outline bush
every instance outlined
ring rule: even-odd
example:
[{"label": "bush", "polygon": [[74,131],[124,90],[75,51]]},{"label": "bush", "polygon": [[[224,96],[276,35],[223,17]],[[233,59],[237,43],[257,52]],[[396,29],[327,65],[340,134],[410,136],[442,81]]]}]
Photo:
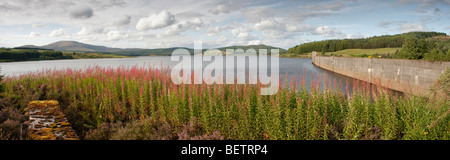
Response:
[{"label": "bush", "polygon": [[198,119],[194,119],[194,121],[189,123],[189,125],[185,125],[182,131],[183,132],[178,133],[178,139],[181,140],[224,140],[224,136],[221,135],[219,131],[216,131],[211,134],[212,135],[204,134],[204,129],[201,124],[201,123],[196,120]]},{"label": "bush", "polygon": [[120,122],[116,123],[104,123],[97,128],[89,131],[86,135],[84,139],[89,140],[178,140],[223,140],[224,136],[221,135],[219,131],[212,132],[212,134],[205,134],[205,131],[200,122],[196,120],[187,124],[180,128],[181,132],[174,135],[175,131],[173,126],[169,124],[153,118],[148,118],[143,120],[135,120],[128,123],[124,125]]},{"label": "bush", "polygon": [[91,130],[86,134],[85,139],[88,140],[170,140],[176,139],[176,135],[172,133],[174,132],[172,126],[166,123],[162,123],[162,122],[153,118],[149,118],[142,120],[136,120],[129,122],[124,125],[120,122],[116,123],[103,123],[95,129]]},{"label": "bush", "polygon": [[114,133],[116,133],[119,128],[122,127],[122,123],[120,122],[116,123],[102,123],[97,129],[93,129],[88,132],[84,138],[86,140],[109,140]]},{"label": "bush", "polygon": [[20,131],[22,127],[21,126],[22,124],[26,119],[18,110],[10,106],[3,108],[0,112],[0,139],[6,140],[8,139],[9,140],[20,139],[21,135]]},{"label": "bush", "polygon": [[7,120],[14,120],[21,121],[25,121],[26,118],[16,109],[12,107],[4,107],[0,112],[0,123],[1,123]]},{"label": "bush", "polygon": [[436,83],[431,86],[431,90],[438,93],[439,94],[443,94],[448,97],[450,97],[450,67],[447,67],[443,74],[440,75],[439,78]]},{"label": "bush", "polygon": [[172,126],[170,124],[161,122],[161,121],[154,118],[146,118],[148,119],[140,120],[135,120],[118,129],[116,133],[114,133],[111,137],[112,140],[172,140],[176,139],[176,135],[173,132]]},{"label": "bush", "polygon": [[16,140],[20,139],[21,133],[21,125],[20,121],[7,119],[9,120],[7,120],[0,124],[0,140]]}]

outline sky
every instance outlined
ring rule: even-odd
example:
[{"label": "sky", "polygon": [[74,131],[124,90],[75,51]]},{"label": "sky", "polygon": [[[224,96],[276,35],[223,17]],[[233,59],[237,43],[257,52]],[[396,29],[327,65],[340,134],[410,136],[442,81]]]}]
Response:
[{"label": "sky", "polygon": [[193,48],[194,41],[203,41],[203,48],[215,48],[234,45],[251,45],[264,44],[287,49],[303,43],[328,39],[359,38],[383,35],[389,35],[415,31],[435,31],[450,34],[450,0],[390,0],[386,1],[358,0],[239,0],[89,0],[67,1],[63,0],[0,0],[0,47],[15,47],[25,45],[44,45],[58,41],[65,40],[77,41],[90,44],[121,48],[151,48],[184,47]]}]

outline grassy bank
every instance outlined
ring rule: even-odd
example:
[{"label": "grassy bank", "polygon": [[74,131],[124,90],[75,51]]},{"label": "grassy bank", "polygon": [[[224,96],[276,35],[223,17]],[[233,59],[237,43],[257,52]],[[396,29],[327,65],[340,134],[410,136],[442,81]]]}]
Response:
[{"label": "grassy bank", "polygon": [[310,53],[306,54],[280,54],[279,57],[286,58],[311,58],[312,56],[312,54]]},{"label": "grassy bank", "polygon": [[14,48],[16,49],[8,48],[0,48],[0,62],[5,62],[28,61],[50,60],[67,59],[81,59],[104,58],[122,58],[127,57],[129,56],[125,56],[110,54],[95,53],[73,52],[65,52],[50,50],[43,49],[23,48]]},{"label": "grassy bank", "polygon": [[[136,66],[134,67],[106,68],[94,67],[82,70],[64,70],[30,74],[13,78],[9,77],[4,80],[5,86],[4,95],[14,108],[23,110],[30,100],[58,100],[69,121],[82,139],[240,139],[250,140],[261,139],[268,140],[293,139],[450,139],[450,105],[447,99],[437,96],[426,98],[410,96],[397,96],[381,89],[371,88],[367,84],[359,83],[346,87],[358,92],[349,98],[338,92],[331,92],[331,88],[337,87],[335,82],[328,82],[327,77],[313,76],[312,92],[307,92],[304,83],[304,78],[300,82],[284,83],[282,88],[276,95],[264,96],[259,94],[260,85],[173,85],[167,68],[162,70]],[[316,84],[325,80],[330,88],[320,92]],[[370,95],[375,95],[372,100]]]},{"label": "grassy bank", "polygon": [[347,57],[366,57],[370,56],[374,57],[386,55],[391,55],[396,54],[394,53],[400,49],[401,48],[378,48],[376,49],[350,49],[342,50],[334,52],[325,52],[325,55],[331,55]]},{"label": "grassy bank", "polygon": [[[397,52],[400,48],[379,48],[375,49],[347,49],[334,52],[325,52],[322,54],[330,56],[351,57],[366,57],[370,56],[375,58],[379,56],[384,57],[389,57]],[[291,58],[311,58],[311,52],[303,54],[280,54],[280,57]]]},{"label": "grassy bank", "polygon": [[74,59],[87,59],[104,58],[125,58],[130,56],[117,55],[111,54],[93,53],[75,52],[63,52],[63,55],[67,56],[71,56]]}]

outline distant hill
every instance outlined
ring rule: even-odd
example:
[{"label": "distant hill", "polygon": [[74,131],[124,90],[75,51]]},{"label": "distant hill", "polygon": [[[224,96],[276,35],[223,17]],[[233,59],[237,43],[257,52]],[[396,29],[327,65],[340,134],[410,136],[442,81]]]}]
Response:
[{"label": "distant hill", "polygon": [[[193,49],[184,47],[177,47],[165,48],[151,49],[129,48],[122,49],[120,48],[114,48],[103,46],[93,45],[82,43],[75,41],[59,41],[46,45],[42,46],[28,45],[17,47],[15,48],[22,48],[45,49],[49,49],[57,51],[76,52],[96,52],[108,54],[112,54],[130,56],[138,56],[161,55],[170,55],[174,50],[179,49],[187,49],[193,55]],[[233,46],[218,48],[219,50],[234,49],[240,48],[244,50],[244,51],[248,49],[252,48],[258,51],[260,49],[279,49],[281,54],[287,51],[285,49],[264,45],[250,45],[248,46]]]},{"label": "distant hill", "polygon": [[448,35],[446,33],[432,32],[409,32],[407,33],[392,35],[375,36],[367,38],[351,39],[338,39],[318,41],[301,44],[291,48],[286,52],[289,54],[303,54],[308,53],[314,51],[323,52],[321,53],[329,52],[333,52],[348,49],[365,49],[388,48],[400,48],[407,40],[412,38],[423,39],[439,36],[444,37]]},{"label": "distant hill", "polygon": [[120,50],[120,49],[115,48],[111,48],[103,46],[99,46],[87,44],[82,43],[74,41],[60,41],[45,45],[40,47],[47,49],[51,49],[61,51],[69,51],[88,52],[112,52]]},{"label": "distant hill", "polygon": [[81,43],[76,41],[59,41],[50,44],[41,46],[31,45],[26,45],[18,47],[15,47],[15,49],[47,49],[59,51],[82,52],[110,52],[119,51],[120,49],[115,48],[111,48],[103,46],[99,46]]},{"label": "distant hill", "polygon": [[15,49],[43,49],[39,46],[31,45],[25,45],[23,46],[13,48]]}]

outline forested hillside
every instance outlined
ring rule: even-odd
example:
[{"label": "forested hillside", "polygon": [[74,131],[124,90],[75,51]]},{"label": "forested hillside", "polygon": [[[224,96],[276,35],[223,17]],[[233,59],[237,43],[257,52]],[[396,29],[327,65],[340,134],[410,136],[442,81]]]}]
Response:
[{"label": "forested hillside", "polygon": [[396,48],[400,47],[409,39],[413,38],[420,39],[424,39],[436,36],[446,36],[446,33],[432,32],[411,32],[407,33],[393,35],[388,35],[369,37],[370,38],[351,39],[329,40],[319,41],[301,44],[289,49],[286,54],[303,54],[308,53],[313,51],[322,52],[333,52],[346,49],[364,49],[387,48]]}]

